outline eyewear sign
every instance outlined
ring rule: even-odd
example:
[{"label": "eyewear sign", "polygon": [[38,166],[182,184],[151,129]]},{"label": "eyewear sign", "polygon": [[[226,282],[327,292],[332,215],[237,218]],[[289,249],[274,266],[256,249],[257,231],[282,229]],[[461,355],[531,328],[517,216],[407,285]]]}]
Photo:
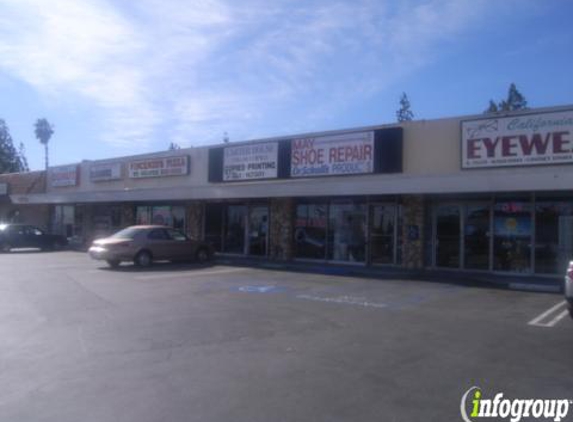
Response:
[{"label": "eyewear sign", "polygon": [[291,177],[306,177],[372,173],[374,159],[374,132],[357,132],[357,133],[296,139],[291,142]]},{"label": "eyewear sign", "polygon": [[522,166],[563,163],[573,163],[573,110],[561,112],[517,116],[505,118],[495,118],[466,121],[462,122],[462,169],[509,166]]},{"label": "eyewear sign", "polygon": [[121,171],[121,163],[117,162],[115,163],[107,163],[95,164],[91,165],[90,170],[90,181],[95,182],[117,180],[122,178]]},{"label": "eyewear sign", "polygon": [[53,187],[59,187],[76,186],[78,177],[77,176],[77,172],[78,168],[76,164],[67,166],[54,167],[50,169],[50,185]]},{"label": "eyewear sign", "polygon": [[223,181],[249,180],[271,178],[277,178],[278,158],[278,142],[267,143],[224,148],[223,175]]},{"label": "eyewear sign", "polygon": [[151,178],[175,176],[185,175],[189,173],[188,156],[174,156],[172,157],[154,158],[140,161],[136,161],[129,163],[129,178]]}]

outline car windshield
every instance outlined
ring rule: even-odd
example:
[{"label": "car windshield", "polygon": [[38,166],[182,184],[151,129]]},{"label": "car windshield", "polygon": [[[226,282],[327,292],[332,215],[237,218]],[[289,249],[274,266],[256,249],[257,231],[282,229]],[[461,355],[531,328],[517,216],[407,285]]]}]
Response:
[{"label": "car windshield", "polygon": [[133,239],[137,234],[141,232],[141,228],[128,227],[128,228],[122,230],[110,236],[110,238],[112,238]]}]

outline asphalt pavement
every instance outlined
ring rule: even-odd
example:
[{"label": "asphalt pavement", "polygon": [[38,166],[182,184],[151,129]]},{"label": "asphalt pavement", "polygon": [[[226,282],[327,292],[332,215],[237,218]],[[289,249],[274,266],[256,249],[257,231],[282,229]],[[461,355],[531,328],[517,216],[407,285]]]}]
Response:
[{"label": "asphalt pavement", "polygon": [[[76,251],[45,253],[23,251],[0,255],[0,421],[92,422],[211,421],[462,421],[460,406],[464,392],[477,385],[485,398],[500,393],[509,398],[573,399],[573,322],[567,314],[560,294],[517,291],[463,283],[376,279],[217,265],[159,264],[145,271],[126,264],[114,271]],[[573,420],[573,404],[565,420]]]}]

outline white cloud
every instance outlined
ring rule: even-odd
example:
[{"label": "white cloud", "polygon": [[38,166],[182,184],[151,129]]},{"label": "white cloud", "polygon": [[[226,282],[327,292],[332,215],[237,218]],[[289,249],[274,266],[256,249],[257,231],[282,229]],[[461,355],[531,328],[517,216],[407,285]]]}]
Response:
[{"label": "white cloud", "polygon": [[373,0],[317,2],[275,2],[248,0],[239,3],[228,0],[142,0],[135,2],[113,2],[109,0],[4,0],[0,6],[0,70],[23,80],[51,98],[76,96],[94,104],[104,117],[102,137],[106,142],[124,147],[146,148],[159,141],[166,145],[172,140],[183,145],[219,141],[226,130],[234,139],[252,136],[273,135],[264,131],[273,123],[284,121],[280,128],[311,129],[313,125],[380,91],[434,59],[439,53],[440,44],[452,40],[477,24],[488,12],[485,1],[435,0],[421,2],[405,1],[396,6]]}]

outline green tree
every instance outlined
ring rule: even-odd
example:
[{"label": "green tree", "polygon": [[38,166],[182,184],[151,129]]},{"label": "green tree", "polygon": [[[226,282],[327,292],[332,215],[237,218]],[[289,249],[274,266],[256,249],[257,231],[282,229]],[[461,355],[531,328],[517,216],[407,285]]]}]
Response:
[{"label": "green tree", "polygon": [[414,119],[414,114],[411,110],[411,106],[407,94],[403,92],[400,101],[400,108],[396,111],[397,121],[399,122],[410,121]]},{"label": "green tree", "polygon": [[48,144],[51,137],[54,132],[53,126],[44,118],[37,120],[35,124],[35,134],[36,138],[40,140],[40,143],[44,145],[45,151],[45,167],[47,171],[49,163],[48,152]]},{"label": "green tree", "polygon": [[496,104],[493,100],[490,100],[488,108],[484,112],[485,114],[499,112],[519,110],[527,110],[527,101],[517,88],[515,84],[511,83],[508,90],[507,98],[503,100]]},{"label": "green tree", "polygon": [[15,147],[7,125],[3,119],[0,119],[0,174],[5,173],[12,173],[28,171],[27,161],[25,157],[23,144],[20,144],[20,148],[18,152]]}]

